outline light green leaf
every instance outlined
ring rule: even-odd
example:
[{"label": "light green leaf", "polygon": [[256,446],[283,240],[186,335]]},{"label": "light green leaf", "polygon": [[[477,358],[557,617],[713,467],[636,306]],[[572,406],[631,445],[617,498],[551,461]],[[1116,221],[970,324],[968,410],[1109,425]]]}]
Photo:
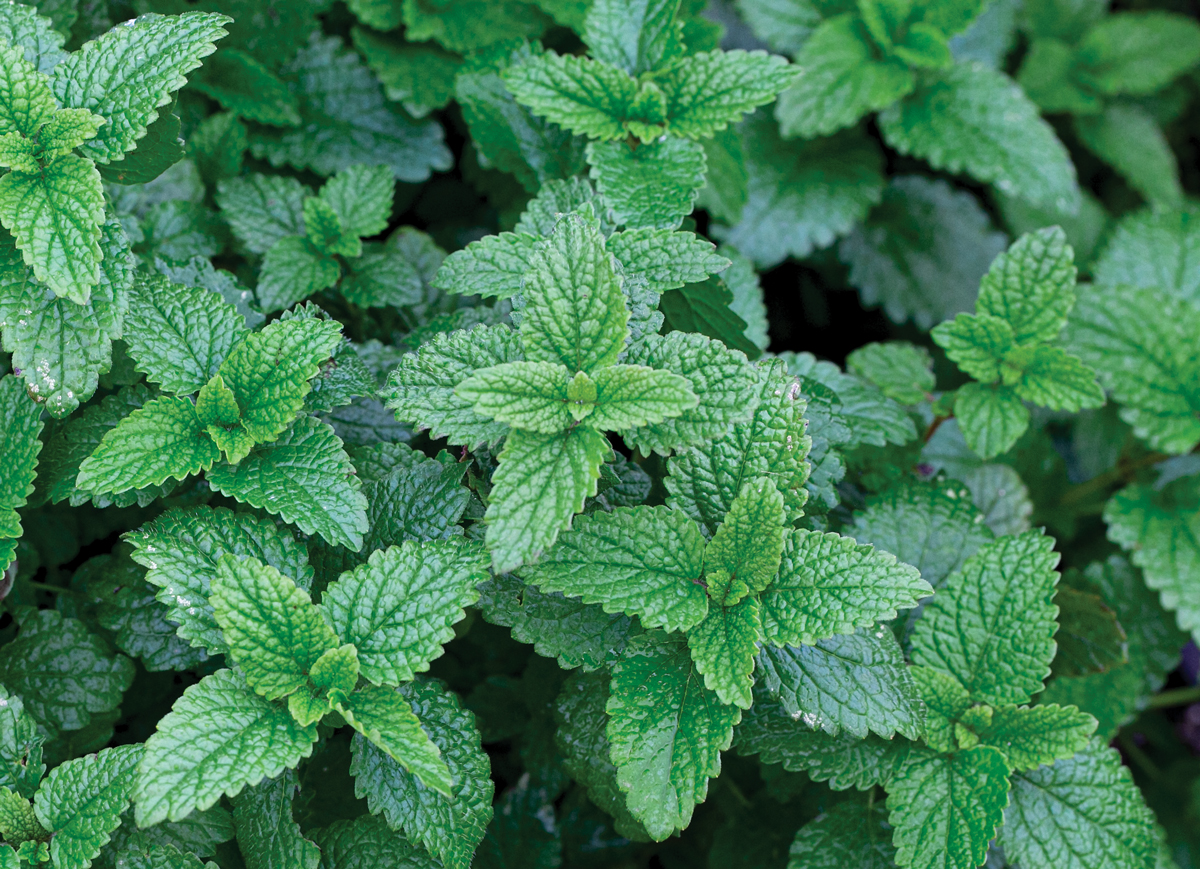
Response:
[{"label": "light green leaf", "polygon": [[507,427],[477,414],[468,401],[453,394],[455,387],[478,370],[521,359],[518,335],[506,326],[498,325],[438,334],[415,353],[404,355],[380,394],[399,419],[429,430],[432,438],[448,438],[450,443],[471,446],[496,442],[507,431]]},{"label": "light green leaf", "polygon": [[537,236],[522,232],[502,232],[483,237],[452,253],[446,258],[433,281],[433,286],[451,293],[489,297],[508,298],[520,292],[524,276],[530,267],[530,259],[538,242]]},{"label": "light green leaf", "polygon": [[1072,74],[1081,83],[1106,95],[1126,94],[1147,95],[1158,90],[1200,62],[1200,25],[1188,17],[1156,10],[1118,13],[1106,16],[1084,35],[1077,48]]},{"label": "light green leaf", "polygon": [[798,81],[781,95],[775,112],[782,134],[787,137],[815,138],[855,124],[864,114],[885,108],[912,91],[916,82],[913,72],[898,58],[876,57],[870,38],[857,15],[845,14],[819,22],[796,55],[796,65],[801,71]]},{"label": "light green leaf", "polygon": [[249,687],[270,701],[280,699],[307,685],[310,671],[324,652],[337,646],[338,637],[328,627],[307,593],[273,567],[254,560],[225,555],[218,560],[215,580],[210,587],[209,600],[231,657],[243,674]]},{"label": "light green leaf", "polygon": [[762,269],[770,268],[790,256],[803,259],[817,249],[827,248],[866,218],[871,208],[879,202],[884,188],[882,157],[878,145],[859,131],[847,131],[831,137],[809,141],[783,140],[773,120],[758,114],[742,126],[742,143],[747,176],[746,203],[737,222],[727,229],[717,227],[714,236],[732,245]]},{"label": "light green leaf", "polygon": [[319,194],[320,199],[331,205],[346,232],[359,237],[375,236],[385,230],[391,215],[395,180],[389,168],[385,166],[354,165],[338,173],[323,186]]},{"label": "light green leaf", "polygon": [[935,168],[953,173],[964,171],[981,181],[995,184],[1006,194],[1018,196],[1036,206],[1071,212],[1079,208],[1080,195],[1073,166],[1064,147],[1019,87],[1004,75],[975,63],[960,63],[943,70],[925,72],[915,93],[881,113],[878,121],[886,142],[901,153],[923,158]]},{"label": "light green leaf", "polygon": [[359,735],[352,743],[351,773],[355,778],[355,795],[366,799],[373,814],[382,814],[391,828],[402,830],[414,841],[420,842],[447,869],[470,869],[472,855],[493,816],[493,792],[488,755],[483,752],[474,714],[461,708],[459,699],[439,682],[422,679],[399,688],[400,695],[409,702],[450,771],[453,784],[453,798],[448,798],[425,786],[388,755]]},{"label": "light green leaf", "polygon": [[0,685],[0,698],[4,703],[0,708],[0,786],[11,790],[25,798],[31,798],[37,790],[46,766],[43,762],[43,746],[47,736],[40,731],[36,720],[25,708],[21,698]]},{"label": "light green leaf", "polygon": [[134,791],[135,816],[139,826],[149,826],[164,820],[181,820],[195,810],[211,807],[223,795],[236,796],[244,787],[278,775],[310,755],[317,738],[316,726],[302,727],[295,722],[283,704],[272,704],[254,693],[240,676],[229,670],[218,670],[183,692],[146,743]]},{"label": "light green leaf", "polygon": [[34,798],[34,811],[40,823],[51,833],[50,851],[54,866],[60,869],[87,869],[120,824],[122,814],[131,799],[137,767],[143,752],[142,745],[125,745],[65,762],[54,769],[42,784]]},{"label": "light green leaf", "polygon": [[694,807],[707,796],[708,780],[720,774],[720,752],[728,748],[742,712],[736,707],[724,705],[702,682],[682,641],[656,632],[633,640],[614,668],[607,710],[609,717],[607,734],[620,788],[626,793],[628,810],[657,842],[689,824]]},{"label": "light green leaf", "polygon": [[23,47],[25,60],[47,75],[68,54],[61,49],[65,38],[54,28],[56,23],[40,15],[36,7],[15,3],[5,6],[0,13],[0,37],[12,45]]},{"label": "light green leaf", "polygon": [[334,352],[341,340],[341,326],[337,321],[300,317],[272,322],[261,331],[247,336],[220,365],[219,373],[235,397],[241,412],[240,423],[257,444],[273,440],[292,424],[311,388],[310,380],[318,373],[320,367]]},{"label": "light green leaf", "polygon": [[293,803],[297,788],[296,774],[290,770],[284,770],[283,774],[247,788],[233,798],[233,819],[236,827],[238,847],[248,869],[274,869],[285,866],[297,869],[317,869],[321,855],[314,843],[303,836],[299,826],[293,818]]},{"label": "light green leaf", "polygon": [[438,540],[410,541],[372,553],[367,563],[344,574],[327,588],[320,606],[341,641],[355,644],[362,674],[374,684],[395,684],[412,680],[415,673],[426,671],[430,662],[442,654],[442,645],[454,637],[453,625],[465,617],[463,608],[478,600],[477,585],[486,579],[485,558],[476,546]]},{"label": "light green leaf", "polygon": [[662,292],[706,279],[711,275],[728,270],[731,261],[717,251],[710,242],[690,232],[643,228],[614,233],[606,241],[606,248],[622,265],[626,281],[643,277],[654,292]]},{"label": "light green leaf", "polygon": [[220,457],[217,447],[208,436],[190,399],[165,395],[147,403],[127,416],[105,435],[93,453],[81,463],[76,487],[98,494],[122,492],[161,484],[170,479],[181,479],[211,468]]},{"label": "light green leaf", "polygon": [[0,134],[18,133],[22,138],[36,140],[39,130],[53,118],[57,107],[49,86],[49,81],[25,55],[25,50],[22,46],[9,44],[0,46],[0,124]]},{"label": "light green leaf", "polygon": [[917,867],[944,867],[948,869],[973,869],[984,864],[989,843],[994,836],[1008,802],[1008,770],[1001,751],[987,746],[978,746],[949,755],[940,755],[926,749],[914,751],[900,772],[888,785],[888,809],[898,865]]},{"label": "light green leaf", "polygon": [[311,587],[313,576],[304,545],[296,540],[292,533],[272,520],[221,508],[193,507],[188,509],[173,508],[126,537],[135,549],[130,555],[137,563],[147,568],[146,581],[159,588],[158,600],[167,606],[167,618],[178,624],[178,634],[194,646],[207,648],[212,655],[223,653],[227,648],[208,599],[222,556],[227,554],[242,560],[256,560],[272,567],[304,589]]},{"label": "light green leaf", "polygon": [[440,750],[424,730],[409,701],[394,688],[382,686],[367,686],[357,691],[337,707],[352,727],[385,752],[424,786],[448,798],[453,798],[451,771],[442,759]]},{"label": "light green leaf", "polygon": [[699,403],[692,409],[658,423],[621,432],[622,439],[631,447],[647,454],[653,451],[664,455],[685,445],[696,445],[724,434],[730,424],[750,421],[754,408],[747,406],[746,396],[756,388],[757,374],[741,352],[728,350],[723,344],[698,334],[673,332],[665,336],[647,336],[629,348],[625,363],[667,371],[687,379]]},{"label": "light green leaf", "polygon": [[1096,283],[1109,286],[1122,285],[1154,289],[1200,305],[1200,225],[1191,210],[1159,212],[1145,209],[1128,214],[1117,224],[1094,268]]},{"label": "light green leaf", "polygon": [[636,615],[644,625],[672,631],[691,628],[703,619],[709,604],[700,582],[705,542],[696,526],[679,512],[662,507],[641,506],[579,516],[538,563],[520,571],[523,579],[547,592],[559,592],[581,598],[585,603],[601,604],[606,612]]},{"label": "light green leaf", "polygon": [[34,490],[33,483],[42,446],[39,436],[43,428],[39,407],[30,399],[19,378],[9,375],[0,379],[0,416],[4,421],[3,431],[0,435],[0,530],[0,538],[19,538],[23,533],[17,509],[23,507]]},{"label": "light green leaf", "polygon": [[1055,226],[1024,234],[996,259],[980,283],[977,311],[1003,320],[1011,327],[1015,342],[1021,344],[1053,341],[1058,337],[1075,302],[1075,269],[1072,250],[1062,229]]},{"label": "light green leaf", "polygon": [[708,595],[719,605],[731,606],[750,593],[757,594],[771,585],[779,569],[784,543],[784,499],[776,486],[766,478],[760,477],[746,481],[714,535],[705,553],[704,563]]},{"label": "light green leaf", "polygon": [[157,109],[169,102],[169,95],[186,84],[186,74],[201,65],[200,59],[215,51],[215,42],[227,34],[223,26],[233,19],[216,13],[188,12],[177,16],[144,15],[89,42],[53,69],[52,78],[54,93],[61,106],[86,108],[109,120],[96,137],[82,146],[83,155],[103,163],[122,160],[159,116]]},{"label": "light green leaf", "polygon": [[125,656],[113,653],[108,643],[90,632],[81,620],[63,616],[55,610],[17,611],[20,633],[0,649],[0,682],[21,697],[26,708],[44,730],[78,730],[91,724],[103,714],[114,711],[133,681],[134,669],[132,662]]},{"label": "light green leaf", "polygon": [[635,365],[618,365],[596,371],[595,379],[596,396],[594,410],[586,419],[586,424],[603,431],[627,429],[660,423],[666,419],[677,417],[696,407],[700,399],[692,392],[690,380],[673,373]]},{"label": "light green leaf", "polygon": [[999,379],[1006,355],[1014,345],[1014,331],[1007,321],[991,314],[985,313],[975,314],[963,313],[935,327],[931,334],[935,342],[941,346],[960,369],[972,377],[984,383],[993,383]]},{"label": "light green leaf", "polygon": [[890,740],[897,732],[911,739],[921,737],[923,730],[922,706],[916,685],[905,663],[903,651],[890,630],[878,626],[818,641],[815,645],[775,647],[765,643],[758,652],[756,678],[762,687],[779,699],[787,713],[800,716],[809,726],[836,736],[843,731],[861,740],[870,731]]},{"label": "light green leaf", "polygon": [[786,530],[784,536],[784,549],[778,577],[762,594],[764,638],[775,646],[811,644],[819,640],[874,625],[878,621],[893,618],[898,610],[911,607],[933,591],[914,567],[897,562],[894,556],[855,542],[852,538],[804,530]]},{"label": "light green leaf", "polygon": [[222,215],[246,249],[253,253],[265,254],[284,238],[304,235],[303,203],[309,191],[295,178],[279,175],[252,174],[223,180],[218,184],[216,198]]},{"label": "light green leaf", "polygon": [[783,58],[763,51],[715,50],[692,55],[673,65],[654,79],[666,94],[668,127],[672,134],[689,138],[706,138],[734,123],[759,106],[769,103],[797,79],[797,70]]},{"label": "light green leaf", "polygon": [[508,68],[500,73],[505,85],[518,101],[540,115],[578,135],[602,139],[617,139],[626,136],[626,118],[633,113],[638,96],[638,82],[619,69],[606,62],[549,52]]},{"label": "light green leaf", "polygon": [[264,258],[256,293],[264,310],[271,311],[285,309],[319,291],[336,286],[342,272],[337,260],[320,252],[305,238],[291,236],[278,240]]},{"label": "light green leaf", "polygon": [[[575,408],[568,394],[571,372],[563,365],[556,362],[522,362],[505,363],[478,371],[455,386],[454,395],[472,404],[475,413],[514,427],[544,434],[556,434],[576,423]],[[580,411],[592,409],[585,405]]]},{"label": "light green leaf", "polygon": [[1051,602],[1058,576],[1054,568],[1058,560],[1053,539],[1036,530],[1016,536],[1002,537],[981,547],[928,603],[911,636],[912,661],[955,676],[975,701],[994,705],[1027,703],[1034,694],[1040,692],[1054,654],[1057,607]]},{"label": "light green leaf", "polygon": [[1102,113],[1077,116],[1074,120],[1075,133],[1090,151],[1112,167],[1151,205],[1158,209],[1179,208],[1183,203],[1183,191],[1180,183],[1178,163],[1165,134],[1151,114],[1136,104],[1115,103],[1105,106]]},{"label": "light green leaf", "polygon": [[246,332],[244,319],[233,306],[220,299],[207,289],[180,285],[160,276],[138,274],[129,297],[130,309],[126,319],[128,326],[125,335],[130,354],[151,382],[158,383],[165,392],[181,395],[192,395],[207,383],[234,346]]},{"label": "light green leaf", "polygon": [[666,137],[662,140],[639,144],[635,149],[625,142],[593,142],[587,146],[587,161],[591,167],[590,176],[611,212],[612,221],[629,229],[651,228],[676,229],[691,211],[699,189],[704,185],[705,155],[700,145],[681,138]]},{"label": "light green leaf", "polygon": [[749,596],[736,603],[728,605],[711,604],[703,621],[689,629],[686,634],[688,649],[696,669],[704,678],[705,687],[715,693],[721,702],[747,709],[753,704],[752,690],[758,639],[762,631],[759,602],[756,596]]},{"label": "light green leaf", "polygon": [[507,572],[535,559],[552,546],[562,530],[570,526],[571,517],[582,509],[585,499],[595,495],[600,466],[611,452],[611,447],[603,434],[583,426],[560,434],[545,435],[517,430],[511,431],[499,456],[500,465],[493,475],[490,501],[486,514],[488,546],[492,553],[493,569],[497,572]]},{"label": "light green leaf", "polygon": [[1158,849],[1153,817],[1117,752],[1096,741],[1085,751],[1071,759],[1013,774],[1011,795],[998,840],[1009,859],[1028,869],[1140,869],[1153,864]]},{"label": "light green leaf", "polygon": [[91,161],[71,153],[51,159],[37,174],[12,170],[0,179],[0,223],[12,233],[27,265],[32,268],[39,281],[46,283],[54,293],[82,305],[88,303],[92,289],[101,279],[99,262],[103,255],[100,244],[101,226],[105,221],[103,191],[100,177]]},{"label": "light green leaf", "polygon": [[973,727],[974,733],[983,744],[999,748],[1013,771],[1025,771],[1073,757],[1076,753],[1086,748],[1097,725],[1096,719],[1070,706],[1065,707],[1054,704],[1045,704],[1031,707],[1002,706],[990,711],[989,720],[982,726]]},{"label": "light green leaf", "polygon": [[1027,429],[1030,421],[1030,413],[1012,387],[1000,385],[991,386],[975,383],[968,383],[959,389],[955,397],[954,412],[967,445],[981,458],[986,460],[1007,452]]},{"label": "light green leaf", "polygon": [[592,3],[584,21],[582,36],[593,57],[617,67],[634,76],[654,70],[681,50],[676,28],[676,17],[679,7],[679,0],[600,0]]},{"label": "light green leaf", "polygon": [[927,349],[904,341],[888,341],[868,344],[853,351],[847,357],[846,364],[848,370],[876,386],[888,397],[902,404],[909,405],[919,404],[934,388],[936,383],[933,371],[933,360]]},{"label": "light green leaf", "polygon": [[36,139],[41,149],[42,159],[57,157],[68,153],[95,136],[97,130],[106,123],[105,119],[85,109],[58,109],[46,125],[38,131]]},{"label": "light green leaf", "polygon": [[1021,365],[1020,377],[1014,379],[1010,372],[1005,372],[1005,379],[1009,381],[1018,396],[1037,405],[1055,410],[1077,412],[1083,409],[1101,407],[1105,401],[1104,392],[1097,382],[1095,371],[1058,347],[1041,345],[1034,348],[1022,348],[1011,354],[1007,362],[1008,366]]},{"label": "light green leaf", "polygon": [[1121,405],[1121,417],[1133,427],[1135,433],[1154,447],[1172,453],[1189,452],[1200,440],[1200,398],[1196,386],[1200,364],[1194,354],[1190,337],[1200,329],[1200,311],[1192,304],[1157,289],[1094,285],[1083,291],[1066,331],[1066,346],[1097,372],[1101,383]]},{"label": "light green leaf", "polygon": [[367,504],[349,458],[344,451],[342,442],[330,427],[310,417],[302,416],[273,443],[258,446],[236,466],[221,464],[205,475],[212,488],[241,502],[262,509],[298,526],[305,533],[318,534],[330,543],[357,551],[368,528],[366,513]]}]

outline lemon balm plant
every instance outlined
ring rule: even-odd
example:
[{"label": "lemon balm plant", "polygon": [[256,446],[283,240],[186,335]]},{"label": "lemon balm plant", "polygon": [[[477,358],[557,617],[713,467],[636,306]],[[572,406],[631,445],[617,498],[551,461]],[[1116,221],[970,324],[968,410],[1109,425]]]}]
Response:
[{"label": "lemon balm plant", "polygon": [[287,869],[643,867],[1189,869],[1200,862],[1200,747],[1195,642],[1200,639],[1199,221],[1189,200],[1200,26],[1169,3],[978,0],[43,0],[0,7],[0,868]]}]

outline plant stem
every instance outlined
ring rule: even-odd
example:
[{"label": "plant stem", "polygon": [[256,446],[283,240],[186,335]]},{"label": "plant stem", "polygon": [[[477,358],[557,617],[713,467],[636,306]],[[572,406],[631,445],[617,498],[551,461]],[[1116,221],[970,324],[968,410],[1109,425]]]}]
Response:
[{"label": "plant stem", "polygon": [[1069,506],[1083,502],[1096,495],[1100,494],[1110,486],[1128,482],[1138,472],[1167,459],[1168,455],[1154,452],[1132,462],[1120,462],[1113,468],[1069,489],[1060,500],[1060,506]]},{"label": "plant stem", "polygon": [[1167,708],[1200,702],[1200,685],[1196,685],[1164,691],[1150,698],[1147,708]]},{"label": "plant stem", "polygon": [[24,584],[32,588],[52,593],[63,593],[73,595],[79,595],[79,591],[67,588],[30,580],[26,580]]}]

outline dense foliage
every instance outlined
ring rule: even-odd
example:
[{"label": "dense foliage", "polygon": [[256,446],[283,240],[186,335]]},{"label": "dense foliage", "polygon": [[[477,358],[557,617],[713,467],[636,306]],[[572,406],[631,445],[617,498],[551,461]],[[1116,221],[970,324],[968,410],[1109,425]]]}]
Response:
[{"label": "dense foliage", "polygon": [[1200,127],[1200,25],[1181,0],[875,0],[12,0],[0,4],[0,607],[0,869],[287,869],[687,867],[766,869],[1200,869],[1200,214],[1193,203]]}]

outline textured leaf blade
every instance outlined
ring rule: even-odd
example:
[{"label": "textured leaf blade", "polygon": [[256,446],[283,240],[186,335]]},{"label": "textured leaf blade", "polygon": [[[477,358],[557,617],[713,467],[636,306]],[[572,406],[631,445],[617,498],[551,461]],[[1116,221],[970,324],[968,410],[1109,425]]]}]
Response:
[{"label": "textured leaf blade", "polygon": [[382,749],[423,785],[447,798],[453,798],[451,772],[441,757],[441,751],[425,732],[410,703],[393,688],[384,686],[370,686],[358,690],[337,707],[349,724],[376,746]]}]

